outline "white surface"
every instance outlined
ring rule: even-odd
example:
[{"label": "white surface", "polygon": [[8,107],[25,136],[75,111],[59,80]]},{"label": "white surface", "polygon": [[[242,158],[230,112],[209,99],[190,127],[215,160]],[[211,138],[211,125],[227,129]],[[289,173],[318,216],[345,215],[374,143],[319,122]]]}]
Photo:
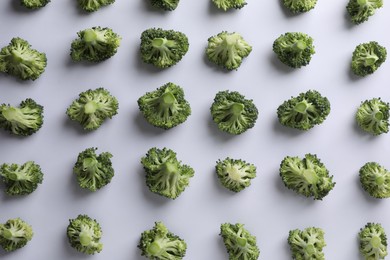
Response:
[{"label": "white surface", "polygon": [[[137,246],[141,231],[152,228],[155,221],[164,221],[169,229],[186,240],[188,247],[186,259],[195,260],[228,258],[221,239],[218,235],[220,224],[226,222],[242,222],[257,238],[261,252],[260,259],[273,260],[291,259],[286,240],[290,229],[318,226],[324,229],[327,245],[324,250],[326,258],[332,260],[359,259],[357,233],[367,222],[380,222],[390,234],[390,201],[372,199],[361,189],[358,178],[358,169],[368,161],[376,161],[389,169],[390,135],[372,137],[355,127],[354,113],[362,100],[378,96],[390,101],[388,88],[390,64],[385,62],[375,74],[360,80],[351,75],[349,67],[352,51],[357,44],[374,39],[390,50],[390,39],[386,25],[390,24],[390,10],[387,4],[365,23],[352,27],[345,14],[346,1],[319,0],[315,9],[306,14],[291,16],[282,8],[279,0],[271,1],[248,0],[248,5],[241,10],[224,13],[216,10],[209,0],[182,1],[175,12],[162,13],[151,9],[145,0],[126,1],[122,0],[95,13],[85,14],[79,11],[75,1],[53,1],[42,10],[28,12],[19,7],[16,0],[1,0],[0,5],[0,46],[6,46],[12,38],[18,36],[26,39],[38,50],[46,52],[48,59],[47,71],[35,82],[21,82],[9,76],[0,75],[0,103],[17,104],[29,96],[45,107],[45,121],[41,130],[29,138],[19,138],[0,131],[0,163],[21,163],[34,159],[43,169],[45,177],[42,185],[30,196],[12,199],[0,192],[0,223],[15,217],[21,217],[32,225],[35,232],[33,240],[24,248],[13,253],[0,252],[0,258],[7,260],[84,259],[89,257],[73,250],[68,244],[65,232],[68,220],[82,213],[97,219],[102,225],[104,250],[93,259],[143,259]],[[140,159],[152,146],[171,148],[177,152],[178,158],[195,169],[195,174],[185,192],[177,199],[172,201],[151,193],[146,187]],[[284,187],[278,173],[280,161],[287,155],[300,156],[310,152],[318,155],[334,177],[337,185],[323,201],[314,201],[298,195]],[[184,124],[168,131],[159,130],[147,124],[139,113],[136,100],[147,91],[153,90],[170,81],[182,86],[192,107],[192,114]],[[191,49],[180,63],[170,69],[159,71],[141,62],[138,54],[140,32],[151,27],[180,30],[188,35]],[[216,92],[226,89],[236,90],[253,99],[260,112],[259,118],[254,128],[239,136],[230,136],[219,131],[211,119],[209,109]],[[329,98],[333,109],[326,121],[308,132],[301,132],[280,126],[276,116],[276,108],[286,99],[308,89],[316,89]],[[82,90],[104,86],[119,99],[119,114],[95,132],[85,133],[65,115],[66,109]],[[76,36],[77,31],[97,25],[111,28],[124,38],[116,56],[100,64],[87,65],[72,63],[69,56],[70,43]],[[114,177],[109,185],[93,194],[79,188],[72,174],[72,168],[79,152],[88,147],[99,147],[98,152],[109,151],[113,154]],[[239,32],[253,47],[253,51],[238,70],[227,73],[209,64],[205,59],[204,50],[208,38],[223,30]],[[310,34],[315,40],[316,52],[310,65],[299,70],[291,70],[277,61],[272,51],[272,43],[277,36],[288,31],[301,31]],[[252,186],[236,195],[222,188],[214,173],[215,160],[227,157],[242,158],[258,166],[258,177],[253,180]]]}]

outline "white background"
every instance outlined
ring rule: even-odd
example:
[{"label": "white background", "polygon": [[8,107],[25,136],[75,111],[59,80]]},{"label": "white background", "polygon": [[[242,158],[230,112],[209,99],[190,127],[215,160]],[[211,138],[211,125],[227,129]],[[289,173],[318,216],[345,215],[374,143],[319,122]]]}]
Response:
[{"label": "white background", "polygon": [[[0,103],[16,105],[29,96],[45,107],[45,121],[43,127],[33,136],[21,139],[0,130],[0,163],[23,163],[31,159],[40,164],[45,175],[43,183],[29,196],[13,198],[0,191],[0,223],[10,218],[20,217],[32,225],[35,232],[34,237],[26,247],[13,253],[0,252],[0,258],[7,260],[76,259],[90,258],[69,247],[66,236],[68,220],[84,213],[98,220],[102,226],[104,249],[93,259],[143,259],[137,246],[141,231],[152,228],[155,221],[163,221],[171,231],[186,240],[188,247],[186,260],[227,259],[227,254],[219,234],[220,224],[242,222],[257,238],[261,252],[260,259],[273,260],[291,259],[287,239],[289,230],[314,226],[324,228],[327,245],[324,249],[326,260],[359,259],[357,232],[368,222],[380,222],[390,234],[390,201],[370,198],[361,188],[358,176],[359,168],[368,161],[376,161],[390,170],[389,135],[373,137],[357,128],[353,115],[361,101],[375,97],[388,101],[390,63],[384,63],[376,73],[365,78],[357,78],[350,73],[350,59],[356,45],[373,40],[390,49],[390,38],[387,27],[390,23],[390,8],[387,4],[365,23],[355,27],[348,20],[345,7],[348,1],[319,0],[315,9],[308,13],[294,16],[284,10],[279,0],[258,1],[248,0],[248,5],[242,9],[225,13],[218,10],[208,0],[182,1],[175,11],[166,13],[153,10],[146,0],[120,1],[91,15],[79,11],[75,0],[54,0],[41,10],[27,11],[20,7],[17,0],[1,0],[0,5],[0,46],[7,46],[13,36],[27,39],[34,48],[47,53],[48,65],[45,73],[36,82],[23,82],[6,75],[0,75]],[[146,186],[140,159],[153,146],[170,148],[176,151],[180,160],[194,168],[195,174],[185,192],[173,201],[150,192]],[[286,156],[302,156],[306,153],[316,153],[334,177],[337,186],[321,202],[297,195],[284,187],[278,173],[280,161]],[[139,113],[136,100],[145,93],[168,82],[182,86],[192,107],[192,114],[184,124],[167,131],[151,127]],[[179,30],[187,34],[190,42],[189,52],[177,66],[161,71],[139,61],[140,32],[151,27]],[[260,112],[256,126],[238,137],[220,132],[212,121],[209,110],[216,92],[227,89],[238,91],[254,101]],[[331,113],[323,124],[305,132],[283,127],[277,122],[276,109],[283,101],[309,89],[316,89],[329,98],[332,106]],[[105,86],[119,101],[119,113],[95,132],[87,133],[65,115],[66,109],[81,91]],[[115,57],[99,64],[78,64],[71,62],[69,54],[70,44],[78,31],[94,26],[110,27],[124,38]],[[115,176],[109,185],[94,193],[80,189],[71,171],[78,153],[89,147],[99,147],[98,152],[111,151]],[[224,30],[239,32],[253,47],[253,51],[237,71],[226,72],[208,63],[204,53],[208,38]],[[288,31],[302,31],[314,37],[316,50],[310,65],[299,70],[292,70],[279,62],[272,51],[272,43],[278,36]],[[250,187],[235,195],[221,186],[214,172],[215,161],[228,156],[243,159],[258,166],[258,174]]]}]

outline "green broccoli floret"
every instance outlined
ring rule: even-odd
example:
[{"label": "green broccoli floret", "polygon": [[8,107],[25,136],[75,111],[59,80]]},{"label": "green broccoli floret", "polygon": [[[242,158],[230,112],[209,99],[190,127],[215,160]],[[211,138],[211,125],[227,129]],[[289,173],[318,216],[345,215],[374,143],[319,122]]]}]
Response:
[{"label": "green broccoli floret", "polygon": [[350,16],[351,20],[352,23],[356,24],[360,24],[368,20],[370,16],[374,15],[376,10],[380,8],[384,5],[382,0],[350,0],[347,5],[346,7],[347,11]]},{"label": "green broccoli floret", "polygon": [[5,251],[9,252],[14,251],[23,247],[31,240],[34,234],[31,226],[20,218],[16,218],[14,219],[10,219],[4,224],[0,224],[0,245]]},{"label": "green broccoli floret", "polygon": [[314,260],[312,259],[320,260],[325,260],[324,254],[322,251],[326,244],[324,238],[324,232],[321,228],[309,227],[302,231],[298,229],[290,230],[288,239],[288,243],[290,246],[291,253],[293,259],[306,260]]},{"label": "green broccoli floret", "polygon": [[100,241],[102,235],[102,231],[99,223],[95,220],[86,215],[80,215],[75,219],[70,219],[69,224],[67,228],[67,235],[70,245],[78,251],[87,254],[92,255],[96,253],[100,253],[103,247],[103,245]]},{"label": "green broccoli floret", "polygon": [[238,192],[242,190],[251,185],[251,179],[256,178],[256,166],[240,159],[237,160],[227,157],[224,161],[218,160],[216,166],[216,171],[218,178],[223,186],[230,190],[234,192]]},{"label": "green broccoli floret", "polygon": [[333,176],[329,176],[329,173],[325,166],[316,155],[306,153],[305,158],[301,159],[297,157],[286,156],[281,163],[280,168],[280,175],[286,187],[298,193],[307,197],[312,197],[316,200],[321,200],[335,187],[335,182],[332,182]]},{"label": "green broccoli floret", "polygon": [[390,108],[389,103],[384,102],[379,98],[372,98],[374,99],[364,101],[357,110],[355,118],[357,122],[361,129],[365,131],[374,135],[378,135],[389,132],[389,112]]},{"label": "green broccoli floret", "polygon": [[373,73],[385,62],[387,55],[386,48],[380,45],[374,41],[369,42],[361,44],[356,47],[352,55],[351,68],[354,74],[363,77]]},{"label": "green broccoli floret", "polygon": [[226,91],[221,91],[216,94],[214,101],[210,109],[212,117],[215,123],[217,123],[218,127],[220,130],[228,133],[237,135],[242,133],[253,127],[258,117],[258,111],[252,100],[247,99],[242,95],[238,92],[234,91],[229,92],[228,90]]},{"label": "green broccoli floret", "polygon": [[313,9],[315,6],[317,2],[317,0],[283,0],[283,5],[293,13],[300,13],[307,12]]},{"label": "green broccoli floret", "polygon": [[181,0],[150,0],[152,6],[153,6],[159,9],[166,11],[172,11],[176,9],[180,1]]},{"label": "green broccoli floret", "polygon": [[390,172],[382,166],[375,162],[369,162],[360,168],[359,173],[360,181],[363,188],[370,196],[381,199],[390,197]]},{"label": "green broccoli floret", "polygon": [[140,241],[138,247],[141,251],[141,255],[149,259],[156,260],[179,260],[184,258],[186,252],[187,246],[185,241],[178,236],[170,232],[165,225],[161,222],[155,222],[153,229],[145,231],[141,234]]},{"label": "green broccoli floret", "polygon": [[16,135],[23,136],[27,136],[31,135],[36,132],[42,127],[43,123],[43,106],[37,104],[33,99],[27,98],[26,100],[22,101],[18,107],[14,107],[8,104],[4,104],[0,105],[0,127],[9,132]]},{"label": "green broccoli floret", "polygon": [[47,62],[46,54],[31,48],[31,45],[25,40],[21,38],[13,38],[8,46],[3,47],[0,51],[0,71],[16,77],[23,80],[36,80],[45,70]]},{"label": "green broccoli floret", "polygon": [[156,90],[145,94],[138,99],[138,105],[141,112],[147,121],[154,126],[159,127],[165,129],[169,129],[174,127],[184,122],[188,117],[191,113],[191,109],[190,105],[184,97],[184,93],[183,89],[179,86],[172,83],[167,83]]},{"label": "green broccoli floret", "polygon": [[212,1],[218,9],[223,9],[221,10],[226,11],[234,8],[235,9],[240,9],[244,7],[247,4],[245,0],[212,0]]},{"label": "green broccoli floret", "polygon": [[230,260],[256,260],[259,258],[260,252],[256,241],[256,237],[250,234],[250,232],[244,228],[244,225],[239,223],[235,224],[226,223],[221,225],[220,230],[220,234],[226,247]]},{"label": "green broccoli floret", "polygon": [[310,90],[304,93],[300,93],[297,97],[291,97],[291,99],[285,101],[278,107],[277,111],[277,115],[280,123],[285,126],[305,131],[310,129],[317,125],[321,124],[327,117],[331,109],[329,100],[321,95],[318,91]]},{"label": "green broccoli floret", "polygon": [[47,5],[50,1],[51,0],[21,0],[21,5],[29,9],[36,9],[41,8]]},{"label": "green broccoli floret", "polygon": [[358,235],[359,239],[359,249],[365,260],[380,260],[385,259],[388,253],[387,250],[387,239],[385,231],[382,226],[378,223],[367,223],[364,228],[361,228]]},{"label": "green broccoli floret", "polygon": [[209,38],[208,41],[208,45],[206,49],[206,54],[209,60],[217,65],[222,67],[228,70],[236,70],[242,65],[242,60],[248,56],[251,52],[252,48],[243,38],[240,34],[236,33],[230,33],[223,31],[218,34]]},{"label": "green broccoli floret", "polygon": [[116,1],[114,0],[78,0],[78,3],[81,9],[82,8],[84,11],[89,12],[94,12],[100,9],[101,7],[109,5],[114,3]]},{"label": "green broccoli floret", "polygon": [[74,40],[71,44],[71,49],[70,54],[73,61],[86,61],[93,62],[97,63],[108,59],[115,55],[119,46],[121,42],[121,37],[117,34],[110,28],[103,28],[99,27],[94,27],[80,31],[77,33],[79,37]]},{"label": "green broccoli floret", "polygon": [[276,55],[280,61],[290,67],[295,68],[300,68],[309,64],[311,60],[313,54],[315,54],[315,48],[313,44],[313,38],[304,33],[298,32],[287,32],[275,40],[273,44],[273,50]]},{"label": "green broccoli floret", "polygon": [[151,191],[160,195],[173,199],[177,198],[185,189],[189,184],[190,178],[194,176],[194,170],[190,166],[182,164],[176,157],[176,153],[168,148],[159,149],[154,147],[147,152],[146,156],[140,159],[146,173],[146,184]]},{"label": "green broccoli floret", "polygon": [[79,94],[79,98],[73,101],[71,105],[68,108],[66,112],[70,119],[79,122],[85,130],[89,130],[89,131],[98,129],[103,123],[106,119],[110,119],[117,114],[118,108],[118,102],[116,98],[111,95],[109,91],[103,88],[98,88],[94,90],[90,89],[86,91]]}]

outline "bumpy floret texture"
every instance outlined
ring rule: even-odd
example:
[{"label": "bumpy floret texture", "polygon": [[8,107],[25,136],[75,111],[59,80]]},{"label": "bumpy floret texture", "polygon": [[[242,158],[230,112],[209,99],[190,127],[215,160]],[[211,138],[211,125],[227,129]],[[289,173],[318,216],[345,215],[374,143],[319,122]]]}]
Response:
[{"label": "bumpy floret texture", "polygon": [[145,231],[141,234],[141,238],[138,247],[141,251],[141,255],[149,259],[156,260],[182,260],[186,253],[187,245],[185,241],[178,236],[169,231],[165,225],[161,222],[155,222],[155,226],[150,230]]},{"label": "bumpy floret texture", "polygon": [[294,230],[290,230],[288,239],[288,243],[290,247],[292,258],[298,260],[314,260],[312,259],[321,260],[325,260],[324,254],[322,251],[326,245],[324,237],[324,232],[322,229],[314,227],[310,227],[303,230],[296,229]]},{"label": "bumpy floret texture", "polygon": [[41,8],[47,5],[50,1],[51,0],[21,0],[21,5],[29,9],[36,9]]},{"label": "bumpy floret texture", "polygon": [[357,110],[356,115],[356,120],[361,129],[373,135],[378,135],[389,132],[389,112],[390,108],[389,103],[384,102],[379,98],[372,98],[374,99],[364,101]]},{"label": "bumpy floret texture", "polygon": [[212,0],[212,1],[218,9],[220,9],[226,11],[232,9],[240,9],[244,7],[247,4],[245,0]]},{"label": "bumpy floret texture", "polygon": [[293,13],[300,13],[307,12],[313,9],[315,6],[317,2],[317,0],[283,0],[283,3],[285,7]]},{"label": "bumpy floret texture", "polygon": [[375,14],[375,11],[383,6],[383,0],[350,0],[346,6],[348,14],[350,15],[351,22],[355,24],[360,24],[366,21],[372,16]]},{"label": "bumpy floret texture", "polygon": [[101,7],[109,5],[114,3],[116,1],[114,0],[78,0],[78,3],[81,9],[82,8],[84,11],[89,12],[94,12],[100,9]]},{"label": "bumpy floret texture", "polygon": [[378,198],[390,198],[390,173],[387,169],[375,162],[369,162],[360,168],[359,175],[361,184],[363,188],[367,193],[373,197]]},{"label": "bumpy floret texture", "polygon": [[386,48],[380,45],[374,41],[369,42],[361,44],[356,47],[353,53],[352,58],[351,66],[352,72],[356,75],[364,77],[375,72],[385,61],[387,56],[387,52]]},{"label": "bumpy floret texture", "polygon": [[183,89],[179,86],[172,83],[168,83],[154,91],[147,93],[138,99],[138,105],[141,112],[147,121],[154,126],[165,129],[169,129],[174,127],[186,121],[188,117],[191,113],[191,108],[189,103],[185,98]]},{"label": "bumpy floret texture", "polygon": [[32,239],[33,235],[33,231],[31,226],[20,218],[13,219],[9,219],[5,224],[0,224],[0,245],[5,251],[9,252],[14,251],[23,247]]},{"label": "bumpy floret texture", "polygon": [[172,11],[176,9],[180,1],[181,0],[150,0],[152,6],[153,6],[165,11]]},{"label": "bumpy floret texture", "polygon": [[223,186],[230,190],[234,192],[238,192],[242,190],[251,185],[251,180],[256,177],[256,166],[245,161],[240,159],[231,159],[229,157],[223,160],[218,160],[216,166],[216,171],[218,178]]},{"label": "bumpy floret texture", "polygon": [[365,260],[383,260],[388,255],[387,248],[387,237],[384,228],[378,223],[367,223],[364,228],[361,229],[358,235],[359,237],[359,248],[361,253]]},{"label": "bumpy floret texture", "polygon": [[189,184],[190,178],[194,176],[194,170],[190,166],[182,164],[177,158],[175,152],[167,148],[159,149],[154,147],[149,150],[145,156],[140,159],[146,173],[146,184],[151,191],[160,195],[173,199],[177,198],[185,189]]}]

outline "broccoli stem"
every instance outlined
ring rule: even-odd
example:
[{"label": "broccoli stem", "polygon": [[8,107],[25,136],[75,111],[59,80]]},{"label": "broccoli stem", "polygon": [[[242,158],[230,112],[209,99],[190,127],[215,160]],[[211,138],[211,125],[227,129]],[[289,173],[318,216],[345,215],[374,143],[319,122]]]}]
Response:
[{"label": "broccoli stem", "polygon": [[292,49],[297,52],[301,52],[306,49],[307,45],[304,41],[300,40],[299,40],[293,44]]},{"label": "broccoli stem", "polygon": [[363,6],[367,4],[367,0],[357,0],[358,5]]},{"label": "broccoli stem", "polygon": [[238,246],[243,247],[245,247],[247,243],[247,239],[246,238],[238,237],[236,241],[237,241]]},{"label": "broccoli stem", "polygon": [[315,172],[316,171],[314,171],[310,169],[306,169],[303,171],[303,175],[306,180],[309,184],[313,184],[317,183],[317,182],[319,179]]},{"label": "broccoli stem", "polygon": [[91,244],[92,238],[88,232],[81,232],[79,236],[79,239],[82,246],[87,246]]},{"label": "broccoli stem", "polygon": [[380,237],[376,236],[373,236],[370,241],[371,246],[375,249],[379,248],[381,245],[381,241]]},{"label": "broccoli stem", "polygon": [[177,164],[172,163],[168,162],[167,162],[162,165],[162,171],[167,174],[175,174],[179,171],[178,170]]},{"label": "broccoli stem", "polygon": [[2,113],[4,117],[6,120],[11,122],[14,121],[21,121],[16,118],[19,118],[18,111],[19,113],[18,109],[17,109],[13,107],[4,108]]},{"label": "broccoli stem", "polygon": [[2,235],[5,239],[10,240],[12,239],[13,235],[12,231],[8,229],[4,229],[2,233]]},{"label": "broccoli stem", "polygon": [[83,39],[86,43],[90,43],[91,44],[95,42],[96,42],[97,38],[97,35],[95,31],[91,29],[86,29],[88,30],[85,30],[84,34]]},{"label": "broccoli stem", "polygon": [[239,103],[235,103],[231,106],[230,111],[230,112],[236,116],[239,116],[241,114],[245,107],[244,104]]},{"label": "broccoli stem", "polygon": [[385,178],[382,176],[378,176],[377,178],[376,176],[375,182],[378,186],[383,185],[385,181]]},{"label": "broccoli stem", "polygon": [[299,102],[299,103],[295,105],[294,110],[297,112],[301,113],[305,113],[308,107],[308,103],[306,101],[303,101]]},{"label": "broccoli stem", "polygon": [[160,103],[161,109],[162,107],[164,109],[169,108],[175,103],[176,99],[175,97],[171,92],[167,92],[162,95],[160,99],[161,102]]},{"label": "broccoli stem", "polygon": [[380,111],[376,112],[374,115],[375,119],[379,121],[383,119],[383,113]]},{"label": "broccoli stem", "polygon": [[147,250],[151,255],[156,256],[161,250],[161,248],[158,242],[156,241],[155,241],[149,245],[147,249]]},{"label": "broccoli stem", "polygon": [[315,248],[313,244],[308,244],[305,249],[305,250],[307,253],[307,254],[311,256],[312,255],[315,253]]},{"label": "broccoli stem", "polygon": [[84,109],[84,113],[87,114],[94,114],[99,107],[99,105],[94,101],[89,101],[89,102],[85,104]]},{"label": "broccoli stem", "polygon": [[10,57],[10,61],[16,64],[21,63],[23,60],[24,62],[24,60],[19,52],[15,50],[12,50],[11,53],[12,55]]},{"label": "broccoli stem", "polygon": [[378,56],[374,55],[368,55],[366,59],[365,57],[364,64],[364,66],[369,67],[367,66],[371,66],[375,64],[379,58]]},{"label": "broccoli stem", "polygon": [[175,41],[169,40],[165,38],[154,38],[152,41],[152,46],[155,48],[160,49],[166,47],[164,46],[170,47],[174,47],[175,43]]}]

